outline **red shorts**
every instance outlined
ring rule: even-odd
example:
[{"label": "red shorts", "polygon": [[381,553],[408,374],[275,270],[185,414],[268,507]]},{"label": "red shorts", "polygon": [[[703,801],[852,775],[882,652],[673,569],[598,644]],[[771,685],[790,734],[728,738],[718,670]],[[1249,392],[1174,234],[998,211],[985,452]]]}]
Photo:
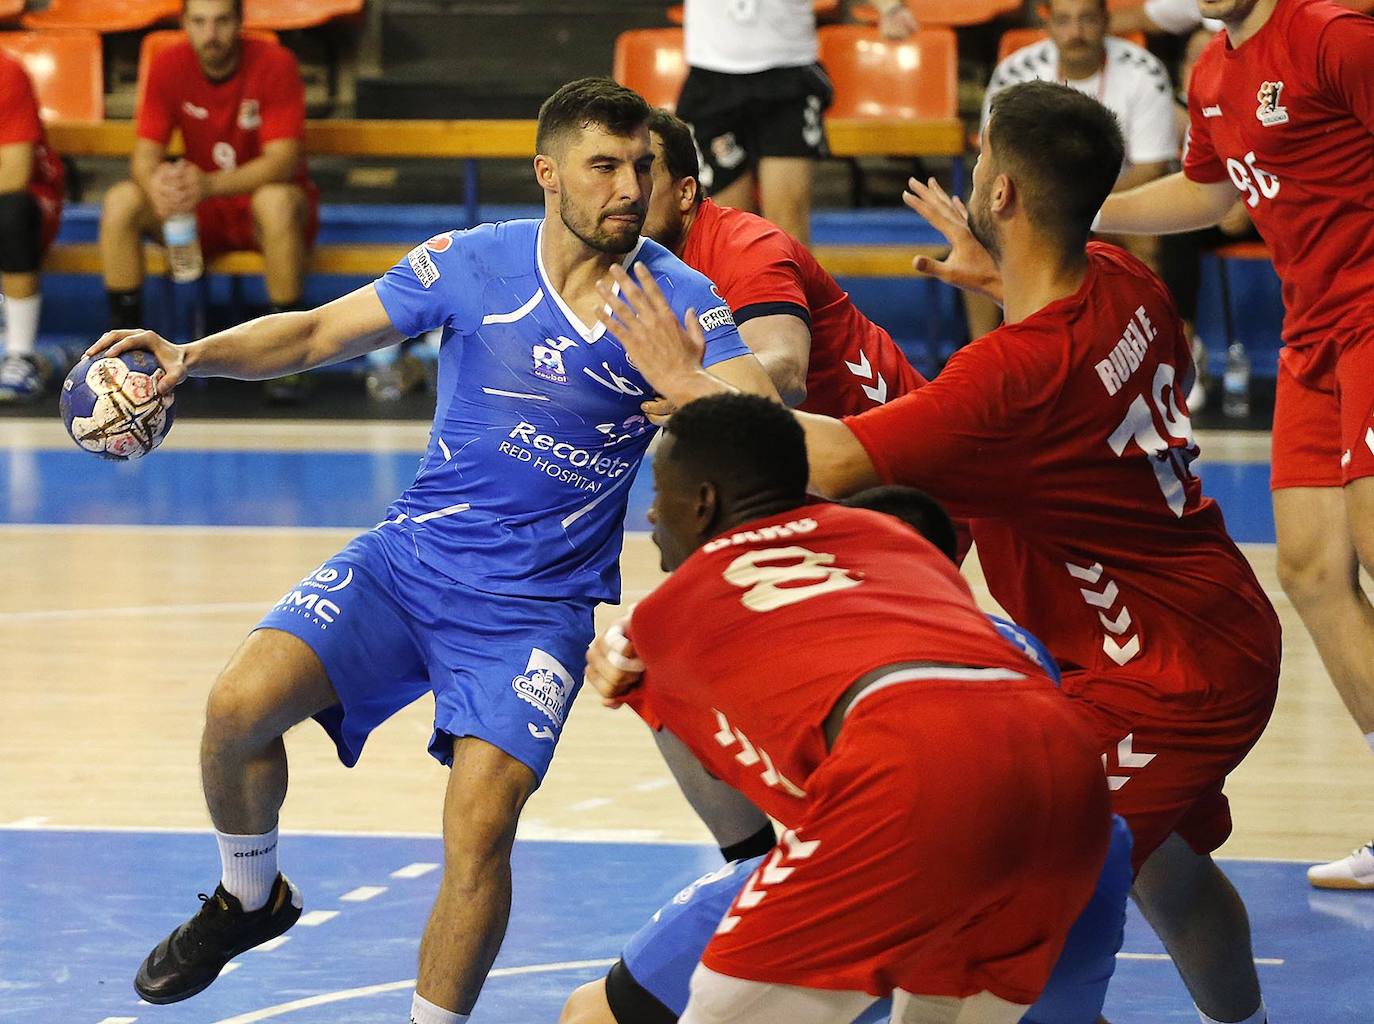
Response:
[{"label": "red shorts", "polygon": [[1374,310],[1366,322],[1310,345],[1294,348],[1285,346],[1280,352],[1273,430],[1271,488],[1275,490],[1294,487],[1336,487],[1374,474]]},{"label": "red shorts", "polygon": [[1110,838],[1109,801],[1096,745],[1067,701],[1040,681],[1008,682],[928,680],[898,684],[864,697],[851,710],[833,750],[807,782],[810,804],[796,832],[788,832],[743,889],[701,958],[712,971],[747,980],[833,990],[967,997],[986,990],[1013,1003],[1030,1004],[1038,997],[1063,946],[1067,932],[1093,893]]},{"label": "red shorts", "polygon": [[1256,665],[1254,672],[1271,676],[1269,684],[1254,687],[1254,699],[1209,706],[1195,687],[1178,692],[1143,684],[1138,680],[1099,676],[1084,672],[1066,672],[1061,688],[1077,709],[1085,713],[1097,735],[1112,794],[1113,810],[1127,821],[1134,838],[1132,857],[1135,870],[1174,831],[1201,855],[1217,849],[1230,835],[1232,824],[1223,782],[1260,738],[1270,718],[1277,693],[1277,666],[1266,670]]},{"label": "red shorts", "polygon": [[64,199],[64,194],[61,188],[39,183],[31,183],[28,188],[38,205],[41,216],[41,253],[45,254],[56,238],[60,225]]},{"label": "red shorts", "polygon": [[[228,196],[217,196],[204,199],[197,208],[197,228],[202,251],[206,258],[225,252],[260,249],[251,208],[251,194]],[[305,238],[307,248],[312,248],[319,229],[319,195],[317,187],[312,183],[301,186],[306,194],[309,206]]]}]

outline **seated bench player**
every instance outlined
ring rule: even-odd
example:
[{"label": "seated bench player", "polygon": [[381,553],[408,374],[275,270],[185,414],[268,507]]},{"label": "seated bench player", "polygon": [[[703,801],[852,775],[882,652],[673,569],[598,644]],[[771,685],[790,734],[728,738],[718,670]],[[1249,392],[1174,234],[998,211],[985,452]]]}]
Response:
[{"label": "seated bench player", "polygon": [[[1041,993],[1075,919],[1090,900],[1112,833],[1106,788],[1092,736],[1035,664],[998,636],[948,558],[910,529],[877,512],[806,503],[807,467],[803,434],[788,412],[755,396],[723,395],[682,408],[670,418],[654,466],[653,536],[671,576],[636,607],[628,623],[628,643],[598,642],[589,652],[587,678],[609,703],[630,702],[649,725],[670,727],[713,774],[741,791],[788,829],[720,922],[693,975],[684,1024],[846,1024],[878,997],[894,998],[893,1019],[908,1023],[1014,1024]],[[1011,866],[1001,851],[1021,851]]]}]

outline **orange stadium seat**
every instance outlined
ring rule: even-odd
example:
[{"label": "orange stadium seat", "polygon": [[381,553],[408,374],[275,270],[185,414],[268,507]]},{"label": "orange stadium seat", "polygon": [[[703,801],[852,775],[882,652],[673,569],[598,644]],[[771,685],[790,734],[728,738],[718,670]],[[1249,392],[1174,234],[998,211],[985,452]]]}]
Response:
[{"label": "orange stadium seat", "polygon": [[[136,108],[141,106],[147,78],[153,58],[161,51],[186,40],[185,32],[179,29],[169,29],[150,32],[143,38],[140,49],[137,78],[136,101]],[[273,31],[245,29],[243,33],[245,37],[262,39],[274,42],[278,42],[278,35]]]},{"label": "orange stadium seat", "polygon": [[25,0],[0,0],[0,22],[11,22],[16,20],[23,12],[25,5]]},{"label": "orange stadium seat", "polygon": [[94,31],[65,31],[0,33],[0,48],[22,61],[33,83],[44,121],[99,122],[104,119],[103,62],[100,36]]},{"label": "orange stadium seat", "polygon": [[828,26],[820,31],[820,58],[834,84],[834,101],[828,113],[829,117],[917,120],[947,119],[957,117],[957,52],[954,31],[943,27],[924,28],[905,41],[882,40],[875,28],[859,25]]},{"label": "orange stadium seat", "polygon": [[46,10],[25,14],[21,20],[25,28],[46,30],[57,29],[85,29],[105,33],[140,30],[161,22],[177,20],[180,13],[180,0],[52,0]]},{"label": "orange stadium seat", "polygon": [[683,50],[683,31],[679,28],[633,30],[624,32],[616,38],[612,75],[616,81],[638,92],[653,106],[673,110],[688,71]]},{"label": "orange stadium seat", "polygon": [[[1019,11],[1022,6],[1021,0],[906,0],[909,9],[923,28],[929,26],[965,26],[985,23]],[[877,24],[877,10],[868,3],[854,6],[852,13],[855,19],[865,24]]]},{"label": "orange stadium seat", "polygon": [[[1017,50],[1041,41],[1048,36],[1046,30],[1038,28],[1016,28],[1005,31],[1000,38],[997,59],[999,63]],[[1143,47],[1147,44],[1144,34],[1139,32],[1132,32],[1119,37]]]},{"label": "orange stadium seat", "polygon": [[317,27],[337,19],[360,17],[363,11],[364,0],[244,0],[244,24],[246,28],[284,31]]}]

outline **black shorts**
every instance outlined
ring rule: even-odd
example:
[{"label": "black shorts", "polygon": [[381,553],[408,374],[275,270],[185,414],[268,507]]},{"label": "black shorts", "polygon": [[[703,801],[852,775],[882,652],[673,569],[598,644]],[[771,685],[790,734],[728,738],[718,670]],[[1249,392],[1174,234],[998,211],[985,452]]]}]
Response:
[{"label": "black shorts", "polygon": [[772,69],[750,74],[727,74],[692,67],[679,96],[677,114],[692,126],[702,157],[701,183],[706,190],[718,192],[755,167],[761,157],[822,157],[828,154],[822,117],[833,98],[833,86],[821,65],[814,65]]}]

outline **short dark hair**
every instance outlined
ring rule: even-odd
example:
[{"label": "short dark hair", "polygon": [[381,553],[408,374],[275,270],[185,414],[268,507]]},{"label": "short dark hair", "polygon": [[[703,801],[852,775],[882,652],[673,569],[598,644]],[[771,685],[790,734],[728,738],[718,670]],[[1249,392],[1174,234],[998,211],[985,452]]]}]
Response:
[{"label": "short dark hair", "polygon": [[1069,246],[1080,246],[1090,234],[1092,221],[1117,181],[1124,158],[1124,140],[1116,117],[1096,100],[1061,84],[1036,81],[1011,86],[993,95],[987,131],[994,153],[995,166],[1013,179],[1032,223]]},{"label": "short dark hair", "polygon": [[697,478],[715,483],[725,495],[746,495],[763,492],[793,499],[799,507],[805,501],[809,472],[804,431],[791,412],[781,405],[757,395],[731,393],[701,398],[684,406],[671,416],[664,429],[674,439],[670,457]]},{"label": "short dark hair", "polygon": [[596,125],[617,136],[629,136],[649,120],[651,108],[639,94],[605,77],[590,77],[568,82],[547,99],[540,108],[536,138],[536,153],[550,155],[568,132]]},{"label": "short dark hair", "polygon": [[[233,8],[238,21],[242,22],[244,17],[243,4],[243,0],[233,0]],[[184,18],[190,0],[182,0],[181,7],[181,13]]]},{"label": "short dark hair", "polygon": [[[674,181],[680,181],[688,177],[700,181],[700,159],[691,126],[665,109],[655,108],[648,122],[649,130],[661,139],[665,163]],[[699,188],[697,197],[698,203],[703,196]]]},{"label": "short dark hair", "polygon": [[953,561],[958,561],[958,538],[953,522],[940,504],[926,493],[915,488],[893,485],[886,485],[867,489],[850,496],[841,503],[849,507],[869,510],[897,518],[913,529]]}]

